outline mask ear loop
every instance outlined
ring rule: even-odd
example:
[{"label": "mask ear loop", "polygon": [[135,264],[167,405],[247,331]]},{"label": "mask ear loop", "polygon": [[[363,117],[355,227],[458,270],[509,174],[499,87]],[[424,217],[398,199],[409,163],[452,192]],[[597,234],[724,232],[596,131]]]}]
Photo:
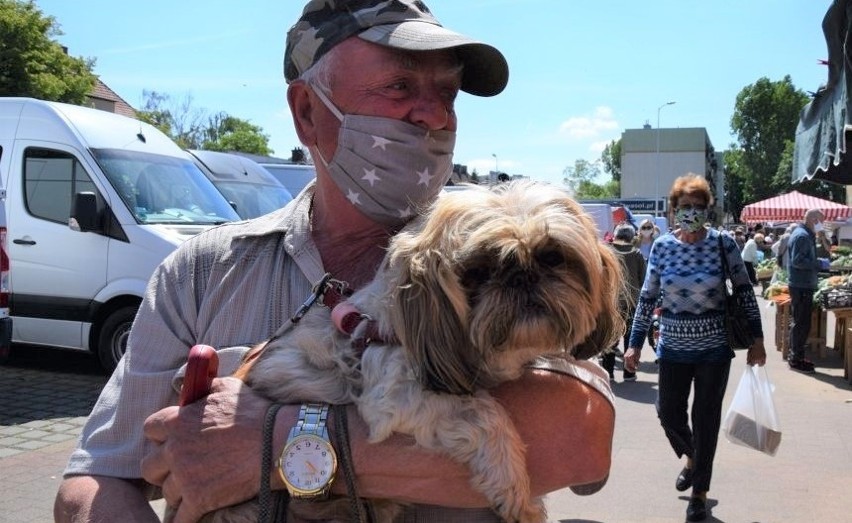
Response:
[{"label": "mask ear loop", "polygon": [[[321,88],[310,83],[306,84],[311,90],[320,100],[325,106],[339,121],[343,122],[344,116],[342,112],[334,105]],[[320,151],[318,145],[313,147],[315,154],[326,168],[328,168],[329,164]]]},{"label": "mask ear loop", "polygon": [[332,114],[336,116],[338,120],[343,121],[344,117],[343,113],[335,106],[323,91],[322,89],[311,84],[307,84],[310,88]]}]

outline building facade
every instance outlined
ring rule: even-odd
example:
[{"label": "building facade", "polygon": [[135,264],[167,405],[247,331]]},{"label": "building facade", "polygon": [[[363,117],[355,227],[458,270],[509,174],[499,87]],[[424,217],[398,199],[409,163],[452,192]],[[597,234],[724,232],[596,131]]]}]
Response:
[{"label": "building facade", "polygon": [[[711,212],[711,220],[715,223],[719,223],[723,217],[724,187],[724,176],[721,158],[717,159],[714,149],[705,128],[672,128],[656,129],[647,124],[641,129],[629,129],[622,132],[621,171],[621,199],[647,199],[656,202],[656,216],[666,216],[668,212],[667,196],[675,179],[688,173],[700,174],[705,176],[714,194],[715,205]],[[649,208],[655,208],[653,202]]]}]

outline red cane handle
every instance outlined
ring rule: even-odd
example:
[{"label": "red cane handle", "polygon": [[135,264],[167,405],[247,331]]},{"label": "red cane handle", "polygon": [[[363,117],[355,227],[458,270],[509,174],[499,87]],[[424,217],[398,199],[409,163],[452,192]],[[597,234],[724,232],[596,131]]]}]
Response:
[{"label": "red cane handle", "polygon": [[218,369],[218,356],[214,348],[208,345],[195,345],[190,350],[186,368],[186,372],[181,390],[180,401],[180,406],[184,406],[196,401],[209,393],[213,378],[217,377]]}]

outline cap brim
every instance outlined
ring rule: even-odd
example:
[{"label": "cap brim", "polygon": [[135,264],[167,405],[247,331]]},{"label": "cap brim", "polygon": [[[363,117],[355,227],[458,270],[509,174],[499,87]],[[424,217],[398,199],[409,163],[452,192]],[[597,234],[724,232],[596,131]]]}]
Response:
[{"label": "cap brim", "polygon": [[399,23],[373,26],[356,35],[361,39],[384,46],[411,51],[424,51],[448,49],[456,49],[464,67],[461,90],[479,96],[494,96],[503,91],[508,81],[508,65],[505,58],[500,51],[491,46],[454,32],[435,24],[418,21],[407,21]]}]

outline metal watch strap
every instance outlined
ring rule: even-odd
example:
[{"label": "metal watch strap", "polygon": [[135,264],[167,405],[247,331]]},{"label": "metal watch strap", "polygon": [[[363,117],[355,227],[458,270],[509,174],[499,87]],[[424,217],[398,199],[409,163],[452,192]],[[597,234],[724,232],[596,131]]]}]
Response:
[{"label": "metal watch strap", "polygon": [[[290,430],[287,441],[278,462],[278,472],[288,491],[293,499],[307,499],[311,500],[324,499],[329,493],[337,467],[337,456],[330,439],[327,423],[330,408],[327,404],[312,402],[301,404],[296,424]],[[292,445],[297,445],[293,450],[298,453],[299,443],[306,438],[324,441],[322,445],[328,448],[329,456],[331,460],[329,474],[322,484],[314,486],[301,485],[297,486],[289,481],[284,470],[285,464],[285,457]],[[308,444],[302,451],[307,451],[312,446]]]},{"label": "metal watch strap", "polygon": [[320,403],[305,403],[300,408],[297,423],[292,428],[289,435],[289,439],[299,435],[308,434],[316,435],[330,442],[327,425],[327,421],[329,410],[329,405]]}]

